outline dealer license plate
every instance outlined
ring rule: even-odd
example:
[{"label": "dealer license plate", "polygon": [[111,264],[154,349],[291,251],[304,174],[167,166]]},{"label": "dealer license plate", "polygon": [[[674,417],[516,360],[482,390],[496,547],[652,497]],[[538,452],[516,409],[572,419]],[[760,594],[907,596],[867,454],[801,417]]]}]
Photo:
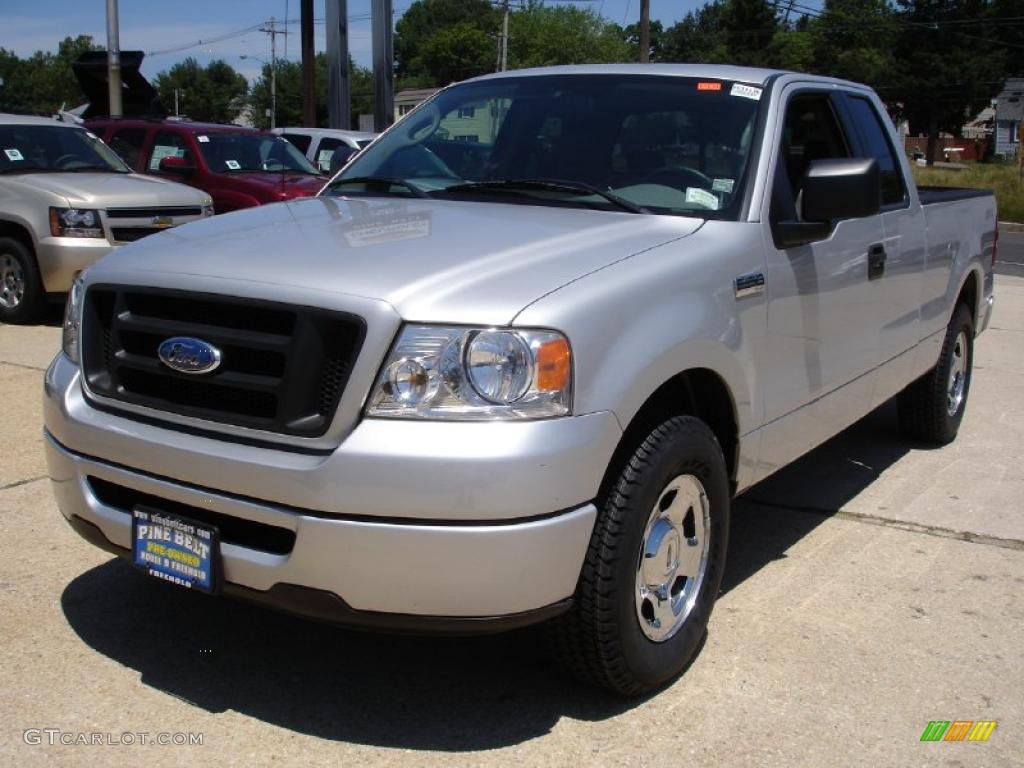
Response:
[{"label": "dealer license plate", "polygon": [[209,593],[218,593],[220,585],[219,531],[216,527],[147,507],[136,507],[133,511],[132,525],[133,563],[151,576],[183,587]]}]

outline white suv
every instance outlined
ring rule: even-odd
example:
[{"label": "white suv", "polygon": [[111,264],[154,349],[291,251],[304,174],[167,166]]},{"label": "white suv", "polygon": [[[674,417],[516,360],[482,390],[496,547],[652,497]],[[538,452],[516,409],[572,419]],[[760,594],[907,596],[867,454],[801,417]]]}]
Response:
[{"label": "white suv", "polygon": [[373,141],[379,134],[367,132],[333,129],[290,127],[273,129],[272,133],[282,136],[304,153],[308,160],[314,164],[321,172],[330,173],[339,170],[350,157]]}]

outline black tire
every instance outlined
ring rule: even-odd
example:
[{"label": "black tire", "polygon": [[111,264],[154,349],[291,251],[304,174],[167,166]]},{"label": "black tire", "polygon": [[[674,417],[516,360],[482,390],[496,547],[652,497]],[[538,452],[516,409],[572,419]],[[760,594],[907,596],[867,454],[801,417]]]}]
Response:
[{"label": "black tire", "polygon": [[8,237],[0,237],[0,322],[15,324],[25,324],[33,322],[41,315],[46,303],[46,299],[35,258],[32,252],[19,240]]},{"label": "black tire", "polygon": [[[548,634],[551,650],[562,666],[580,679],[621,694],[636,695],[652,690],[683,672],[701,646],[724,571],[730,515],[730,495],[727,469],[722,451],[712,431],[702,422],[690,416],[674,416],[654,428],[627,458],[599,505],[598,516],[583,566],[572,610],[550,623]],[[663,510],[669,483],[681,476],[695,476],[703,486],[709,514],[707,556],[703,579],[694,581],[695,602],[673,635],[656,643],[646,635],[639,616],[641,603],[637,598],[641,548],[656,503]]]},{"label": "black tire", "polygon": [[[974,326],[971,312],[965,304],[959,303],[956,308],[946,332],[938,362],[932,370],[911,384],[898,395],[898,406],[901,429],[910,440],[939,445],[947,444],[955,440],[965,411],[972,376],[973,360]],[[966,366],[963,372],[962,396],[954,404],[950,397],[951,385],[951,373],[958,355],[964,356]]]}]

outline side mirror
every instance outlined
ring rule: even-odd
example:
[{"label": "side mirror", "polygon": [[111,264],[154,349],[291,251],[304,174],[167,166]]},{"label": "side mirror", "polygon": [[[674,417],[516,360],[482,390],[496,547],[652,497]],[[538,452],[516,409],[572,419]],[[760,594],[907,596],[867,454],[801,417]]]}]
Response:
[{"label": "side mirror", "polygon": [[159,170],[165,173],[181,175],[189,175],[195,171],[195,167],[188,162],[184,157],[178,156],[168,156],[161,159],[159,165]]},{"label": "side mirror", "polygon": [[334,151],[331,157],[329,168],[329,174],[333,176],[337,172],[342,169],[356,152],[353,148],[346,146],[339,146]]},{"label": "side mirror", "polygon": [[772,227],[775,241],[779,248],[792,248],[825,239],[830,236],[837,221],[878,215],[881,207],[881,184],[877,160],[873,158],[847,159],[818,159],[810,163],[804,176],[801,193],[802,220],[774,222]]}]

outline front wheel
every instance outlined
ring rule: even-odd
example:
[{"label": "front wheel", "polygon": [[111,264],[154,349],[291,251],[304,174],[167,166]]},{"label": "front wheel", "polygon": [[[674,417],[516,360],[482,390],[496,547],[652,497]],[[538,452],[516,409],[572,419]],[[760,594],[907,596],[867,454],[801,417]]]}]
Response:
[{"label": "front wheel", "polygon": [[722,451],[712,431],[702,422],[690,416],[675,416],[660,424],[644,438],[625,462],[601,503],[572,610],[552,623],[550,630],[553,651],[568,671],[589,682],[630,696],[646,692],[678,675],[694,657],[702,642],[723,574],[729,526],[730,502],[728,475]]},{"label": "front wheel", "polygon": [[45,296],[34,256],[30,250],[18,240],[7,237],[0,237],[0,321],[7,323],[29,323],[37,318],[45,305]]}]

